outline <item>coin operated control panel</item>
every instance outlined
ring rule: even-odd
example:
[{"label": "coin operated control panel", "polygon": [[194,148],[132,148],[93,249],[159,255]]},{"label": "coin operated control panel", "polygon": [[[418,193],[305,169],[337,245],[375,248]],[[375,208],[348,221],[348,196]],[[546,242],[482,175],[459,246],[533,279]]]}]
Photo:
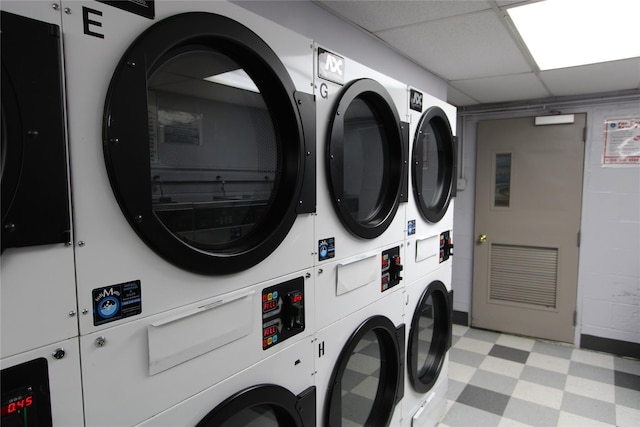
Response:
[{"label": "coin operated control panel", "polygon": [[400,251],[400,247],[396,247],[386,250],[382,253],[381,276],[381,292],[384,292],[398,285],[402,279],[400,275],[403,269],[403,266],[401,262]]},{"label": "coin operated control panel", "polygon": [[442,263],[452,257],[453,257],[453,249],[454,245],[453,244],[450,230],[440,234],[440,246],[439,263]]},{"label": "coin operated control panel", "polygon": [[53,425],[52,421],[48,371],[48,361],[44,358],[39,358],[8,368],[2,369],[0,378],[1,390],[0,425],[5,426],[30,427],[48,427]]},{"label": "coin operated control panel", "polygon": [[304,277],[299,277],[262,290],[262,349],[266,350],[305,330],[305,315],[304,306],[305,302],[304,291]]}]

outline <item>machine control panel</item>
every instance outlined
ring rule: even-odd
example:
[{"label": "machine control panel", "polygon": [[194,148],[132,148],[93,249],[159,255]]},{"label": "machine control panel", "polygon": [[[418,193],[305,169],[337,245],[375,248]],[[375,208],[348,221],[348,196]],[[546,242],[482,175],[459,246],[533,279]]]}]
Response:
[{"label": "machine control panel", "polygon": [[440,234],[440,246],[439,263],[442,263],[447,260],[453,256],[453,248],[454,246],[452,242],[451,231],[447,231]]},{"label": "machine control panel", "polygon": [[382,253],[381,278],[381,292],[384,292],[399,284],[402,279],[400,275],[403,269],[400,254],[400,247],[395,247],[387,250]]},{"label": "machine control panel", "polygon": [[299,277],[294,279],[263,289],[262,294],[262,346],[263,350],[270,348],[283,341],[305,330],[304,295],[304,277]]},{"label": "machine control panel", "polygon": [[4,426],[40,426],[44,427],[53,425],[52,421],[47,359],[39,358],[2,370],[0,381],[2,387],[0,413],[0,424]]}]

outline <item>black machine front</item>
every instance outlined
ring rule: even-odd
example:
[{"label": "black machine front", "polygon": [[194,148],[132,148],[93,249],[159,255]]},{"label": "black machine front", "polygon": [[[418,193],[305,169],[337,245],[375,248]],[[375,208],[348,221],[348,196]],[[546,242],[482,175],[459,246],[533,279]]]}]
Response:
[{"label": "black machine front", "polygon": [[4,427],[45,427],[52,426],[52,420],[47,359],[39,358],[28,362],[1,370],[1,395],[0,424]]},{"label": "black machine front", "polygon": [[315,211],[315,102],[312,95],[299,92],[277,54],[254,32],[230,18],[210,13],[191,12],[173,16],[156,23],[135,40],[118,64],[108,91],[104,115],[104,152],[111,185],[125,217],[147,245],[165,259],[186,270],[206,274],[231,274],[248,269],[266,258],[282,243],[298,215]]},{"label": "black machine front", "polygon": [[33,246],[70,242],[71,222],[70,218],[64,108],[61,63],[62,58],[60,28],[56,25],[43,22],[2,11],[1,16],[1,137],[1,156],[0,161],[2,210],[1,249]]}]

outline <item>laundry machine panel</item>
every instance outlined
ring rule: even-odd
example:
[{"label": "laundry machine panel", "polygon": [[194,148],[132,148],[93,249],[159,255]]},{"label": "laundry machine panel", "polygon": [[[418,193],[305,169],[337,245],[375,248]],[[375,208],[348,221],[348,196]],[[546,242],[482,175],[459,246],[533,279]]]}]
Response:
[{"label": "laundry machine panel", "polygon": [[408,124],[406,122],[406,85],[354,61],[316,45],[315,68],[318,160],[316,236],[318,248],[317,262],[348,257],[403,239],[404,234],[404,213],[407,191]]},{"label": "laundry machine panel", "polygon": [[405,287],[405,318],[407,323],[406,370],[406,378],[403,405],[403,425],[436,425],[443,413],[446,402],[448,351],[451,346],[452,331],[453,293],[450,289],[451,277],[451,265],[445,265]]},{"label": "laundry machine panel", "polygon": [[399,425],[404,389],[404,346],[405,328],[402,315],[403,299],[403,292],[394,292],[383,299],[369,305],[318,331],[314,339],[316,358],[316,373],[315,377],[318,396],[317,426],[361,425],[382,426]]},{"label": "laundry machine panel", "polygon": [[[412,282],[422,275],[436,269],[452,254],[453,234],[454,199],[457,185],[457,140],[455,136],[456,108],[424,92],[409,87],[408,98],[408,113],[410,117],[410,184],[409,199],[406,210],[407,263],[406,270],[407,283]],[[442,235],[447,232],[450,241],[441,242]],[[444,257],[441,253],[443,243],[446,247]]]},{"label": "laundry machine panel", "polygon": [[50,2],[20,2],[2,1],[2,48],[1,154],[2,210],[2,251],[0,272],[2,357],[13,355],[76,335],[77,327],[73,248],[69,244],[71,240],[71,224],[68,173],[67,143],[65,131],[64,88],[62,56],[61,20],[59,4]]},{"label": "laundry machine panel", "polygon": [[[85,408],[88,425],[131,425],[142,421],[210,387],[272,355],[299,342],[309,343],[315,327],[313,278],[309,269],[298,272],[172,310],[99,331],[81,337]],[[105,401],[120,409],[116,411],[104,411]]]},{"label": "laundry machine panel", "polygon": [[2,425],[31,426],[41,427],[62,425],[67,426],[76,426],[83,425],[83,414],[79,348],[77,338],[72,338],[0,360],[2,394],[0,422]]},{"label": "laundry machine panel", "polygon": [[95,311],[95,294],[125,283],[136,283],[139,302],[131,316],[120,316],[102,324],[89,315],[80,317],[80,327],[83,334],[120,323],[185,305],[309,267],[313,264],[313,214],[315,207],[315,117],[312,93],[312,41],[227,2],[183,2],[156,2],[152,19],[100,2],[69,2],[69,14],[64,13],[67,78],[69,85],[69,119],[74,191],[78,291],[81,310]]},{"label": "laundry machine panel", "polygon": [[144,421],[139,425],[150,426],[188,425],[207,426],[240,425],[303,427],[315,426],[316,408],[316,392],[313,379],[314,367],[313,343],[309,339],[300,341],[264,359],[248,368],[156,415]]}]

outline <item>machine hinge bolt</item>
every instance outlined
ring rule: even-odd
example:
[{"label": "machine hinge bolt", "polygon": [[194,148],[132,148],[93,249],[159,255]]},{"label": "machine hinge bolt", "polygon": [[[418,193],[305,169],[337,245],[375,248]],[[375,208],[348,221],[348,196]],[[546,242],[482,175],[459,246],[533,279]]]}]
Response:
[{"label": "machine hinge bolt", "polygon": [[136,65],[137,64],[133,61],[127,61],[126,65],[127,64],[130,67],[135,67]]},{"label": "machine hinge bolt", "polygon": [[143,216],[140,214],[139,214],[135,216],[134,219],[136,222],[137,223],[141,223],[143,219]]},{"label": "machine hinge bolt", "polygon": [[115,137],[111,138],[110,138],[109,142],[114,145],[117,145],[119,142],[119,138]]},{"label": "machine hinge bolt", "polygon": [[94,342],[95,346],[98,347],[104,347],[106,344],[106,338],[103,336],[99,336],[101,337],[96,338]]},{"label": "machine hinge bolt", "polygon": [[68,312],[70,313],[68,313],[70,317],[74,317],[76,315],[76,311],[72,310],[70,311]]},{"label": "machine hinge bolt", "polygon": [[15,231],[16,227],[14,223],[9,223],[4,225],[4,230],[9,233],[11,233]]},{"label": "machine hinge bolt", "polygon": [[317,270],[318,274],[322,274],[323,272],[323,270],[324,269],[320,268]]},{"label": "machine hinge bolt", "polygon": [[55,3],[53,4],[52,5],[52,9],[56,11],[58,11],[60,8],[59,4]]},{"label": "machine hinge bolt", "polygon": [[297,102],[298,105],[302,105],[302,100],[300,99],[298,99]]},{"label": "machine hinge bolt", "polygon": [[308,279],[311,277],[311,274],[307,272],[305,275],[305,278]]},{"label": "machine hinge bolt", "polygon": [[309,156],[311,156],[311,152],[309,151],[307,151],[306,155]]},{"label": "machine hinge bolt", "polygon": [[79,247],[83,247],[85,246],[85,242],[83,241],[79,241],[78,244]]},{"label": "machine hinge bolt", "polygon": [[52,355],[54,358],[59,360],[65,357],[66,353],[64,349],[65,348],[57,348],[52,354]]},{"label": "machine hinge bolt", "polygon": [[31,138],[36,138],[40,135],[39,134],[38,130],[32,129],[27,131],[27,135]]},{"label": "machine hinge bolt", "polygon": [[70,8],[68,7],[67,6],[64,10],[64,12],[68,15],[70,15],[72,12]]},{"label": "machine hinge bolt", "polygon": [[88,314],[88,308],[87,310],[86,308],[82,310],[82,314],[84,315]]}]

